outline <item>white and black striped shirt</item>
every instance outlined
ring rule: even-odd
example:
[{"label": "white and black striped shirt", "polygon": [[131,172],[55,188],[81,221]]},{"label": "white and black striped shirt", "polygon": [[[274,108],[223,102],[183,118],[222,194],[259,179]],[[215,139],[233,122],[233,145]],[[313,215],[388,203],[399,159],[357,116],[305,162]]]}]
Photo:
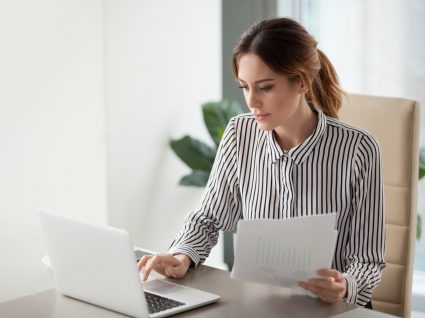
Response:
[{"label": "white and black striped shirt", "polygon": [[170,246],[170,253],[186,253],[196,265],[205,260],[209,254],[211,249],[217,242],[219,230],[230,231],[234,229],[242,215],[244,219],[285,219],[334,212],[338,212],[337,223],[338,235],[332,267],[343,273],[348,283],[347,302],[363,305],[370,301],[372,290],[380,281],[382,271],[385,266],[384,255],[384,238],[383,185],[380,152],[377,142],[369,133],[324,115],[320,110],[316,110],[318,114],[318,123],[314,133],[301,144],[286,152],[279,146],[272,131],[260,131],[252,114],[245,114],[235,117],[229,122],[219,147],[213,168],[200,205],[192,212],[187,215],[183,229]]}]

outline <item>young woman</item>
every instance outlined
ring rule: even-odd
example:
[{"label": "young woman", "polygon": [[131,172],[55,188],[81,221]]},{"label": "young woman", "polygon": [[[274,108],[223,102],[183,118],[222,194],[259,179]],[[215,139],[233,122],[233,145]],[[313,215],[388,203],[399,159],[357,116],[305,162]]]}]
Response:
[{"label": "young woman", "polygon": [[144,266],[145,280],[153,269],[164,275],[177,278],[184,276],[190,267],[196,267],[206,259],[215,244],[220,230],[229,231],[234,229],[241,216],[245,219],[285,219],[334,212],[338,212],[337,222],[338,236],[331,269],[321,269],[317,271],[318,277],[298,284],[327,302],[345,301],[369,307],[372,290],[379,283],[384,266],[384,236],[383,191],[380,151],[377,142],[369,133],[337,120],[342,94],[334,68],[324,53],[320,51],[314,38],[296,21],[285,18],[263,20],[253,25],[244,33],[233,51],[233,73],[241,88],[251,113],[238,116],[232,119],[226,128],[204,195],[198,208],[188,214],[182,230],[172,244],[168,253],[144,258],[139,262],[139,270]]}]

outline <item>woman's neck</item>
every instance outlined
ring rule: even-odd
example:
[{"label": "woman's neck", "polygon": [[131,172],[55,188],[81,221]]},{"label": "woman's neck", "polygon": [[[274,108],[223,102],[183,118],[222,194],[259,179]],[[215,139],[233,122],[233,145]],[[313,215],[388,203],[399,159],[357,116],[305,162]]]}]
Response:
[{"label": "woman's neck", "polygon": [[300,102],[300,104],[296,111],[287,121],[284,125],[277,127],[274,131],[276,139],[280,146],[283,150],[288,151],[293,148],[301,144],[311,135],[312,135],[317,126],[318,118],[317,114],[308,104],[304,98]]}]

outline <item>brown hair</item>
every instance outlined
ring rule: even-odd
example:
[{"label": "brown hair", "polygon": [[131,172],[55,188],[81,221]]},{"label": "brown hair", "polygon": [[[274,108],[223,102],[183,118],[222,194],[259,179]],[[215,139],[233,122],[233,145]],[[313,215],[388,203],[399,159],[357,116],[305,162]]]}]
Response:
[{"label": "brown hair", "polygon": [[300,23],[288,18],[276,18],[274,19],[265,19],[258,22],[251,26],[241,37],[233,51],[232,67],[233,75],[237,80],[238,74],[238,65],[240,57],[248,53],[256,54],[259,57],[274,71],[289,77],[289,81],[296,81],[301,80],[307,88],[306,99],[318,107],[327,115],[336,118],[338,117],[338,111],[341,107],[342,91],[339,85],[338,77],[334,68],[329,60],[324,53],[317,48],[317,41],[305,29]]}]

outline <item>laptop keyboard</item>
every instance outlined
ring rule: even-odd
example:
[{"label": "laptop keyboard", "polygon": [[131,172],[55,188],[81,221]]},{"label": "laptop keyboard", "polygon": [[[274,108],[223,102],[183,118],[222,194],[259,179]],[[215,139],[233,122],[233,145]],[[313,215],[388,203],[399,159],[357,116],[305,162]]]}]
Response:
[{"label": "laptop keyboard", "polygon": [[180,302],[167,298],[153,294],[144,291],[149,313],[152,314],[169,309],[181,306],[186,304],[181,302]]}]

